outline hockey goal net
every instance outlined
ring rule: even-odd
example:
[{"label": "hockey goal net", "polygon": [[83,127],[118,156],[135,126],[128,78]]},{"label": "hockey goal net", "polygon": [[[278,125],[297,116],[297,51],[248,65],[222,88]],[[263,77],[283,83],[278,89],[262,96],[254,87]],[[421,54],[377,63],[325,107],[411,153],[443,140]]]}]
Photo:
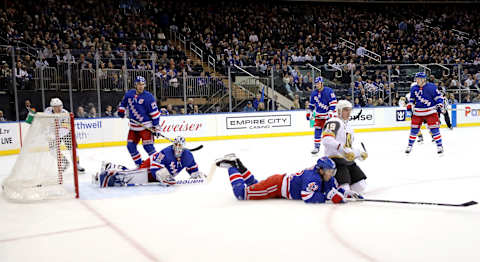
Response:
[{"label": "hockey goal net", "polygon": [[40,113],[36,113],[33,122],[28,130],[19,155],[10,174],[4,181],[2,186],[5,197],[11,200],[24,202],[72,197],[79,198],[76,153],[76,146],[73,114],[65,113],[54,114]]}]

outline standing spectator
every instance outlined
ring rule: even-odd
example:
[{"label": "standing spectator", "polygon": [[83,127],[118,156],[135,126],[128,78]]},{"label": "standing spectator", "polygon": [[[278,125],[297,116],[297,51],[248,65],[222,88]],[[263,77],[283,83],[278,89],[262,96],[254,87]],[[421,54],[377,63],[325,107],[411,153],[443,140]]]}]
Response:
[{"label": "standing spectator", "polygon": [[113,111],[112,111],[113,109],[111,105],[107,105],[106,109],[104,113],[104,116],[107,117],[113,117]]},{"label": "standing spectator", "polygon": [[2,110],[0,110],[0,122],[4,122],[7,121],[6,118],[5,118]]},{"label": "standing spectator", "polygon": [[25,89],[25,85],[27,84],[28,80],[28,74],[24,67],[21,63],[22,62],[18,61],[16,67],[14,71],[14,74],[16,78],[16,80],[21,90]]}]

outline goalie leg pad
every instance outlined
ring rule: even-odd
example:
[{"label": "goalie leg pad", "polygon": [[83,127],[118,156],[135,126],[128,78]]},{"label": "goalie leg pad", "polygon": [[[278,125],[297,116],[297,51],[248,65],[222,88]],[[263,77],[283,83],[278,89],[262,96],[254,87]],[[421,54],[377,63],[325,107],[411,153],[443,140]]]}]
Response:
[{"label": "goalie leg pad", "polygon": [[100,173],[98,177],[100,187],[106,187],[125,186],[129,184],[144,184],[148,183],[148,175],[146,169],[139,169],[137,170],[129,170],[125,171],[111,170],[106,170]]}]

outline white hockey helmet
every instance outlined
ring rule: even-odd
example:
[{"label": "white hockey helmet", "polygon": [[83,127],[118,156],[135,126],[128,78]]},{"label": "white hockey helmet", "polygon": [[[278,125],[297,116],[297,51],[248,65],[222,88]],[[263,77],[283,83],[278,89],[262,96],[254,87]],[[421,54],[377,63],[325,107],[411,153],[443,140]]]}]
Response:
[{"label": "white hockey helmet", "polygon": [[63,106],[63,105],[62,101],[58,98],[52,98],[50,102],[50,106],[54,107],[55,106]]},{"label": "white hockey helmet", "polygon": [[185,144],[185,138],[181,136],[177,136],[173,142],[173,148],[175,156],[175,157],[180,158],[183,152]]},{"label": "white hockey helmet", "polygon": [[337,111],[339,116],[341,116],[342,110],[345,108],[353,108],[352,104],[350,104],[352,103],[346,100],[339,100],[336,106]]}]

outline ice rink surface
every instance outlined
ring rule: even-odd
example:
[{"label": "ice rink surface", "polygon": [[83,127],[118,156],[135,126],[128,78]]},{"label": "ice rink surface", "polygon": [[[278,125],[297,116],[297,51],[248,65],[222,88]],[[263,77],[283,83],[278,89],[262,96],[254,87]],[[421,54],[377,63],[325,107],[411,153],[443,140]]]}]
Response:
[{"label": "ice rink surface", "polygon": [[[207,185],[186,185],[168,189],[155,186],[99,189],[90,184],[91,175],[99,170],[102,159],[134,167],[126,148],[122,147],[79,150],[81,162],[88,172],[80,177],[81,200],[46,201],[41,203],[21,204],[11,203],[0,197],[0,261],[165,261],[169,262],[184,261],[373,261],[480,261],[480,253],[477,249],[480,242],[480,204],[469,207],[447,207],[359,202],[340,205],[327,204],[309,205],[299,201],[277,200],[255,201],[239,201],[234,198],[225,169],[218,168],[212,182]],[[454,203],[461,203],[473,200],[480,202],[480,128],[470,127],[451,130],[441,129],[445,150],[444,157],[437,157],[435,144],[431,143],[427,131],[424,145],[415,144],[411,156],[405,156],[403,152],[407,144],[408,131],[357,133],[357,141],[364,141],[370,157],[359,164],[369,178],[366,198]],[[186,143],[191,148],[203,143],[204,148],[194,153],[201,170],[207,174],[214,159],[228,153],[235,152],[258,179],[263,179],[272,174],[299,171],[314,164],[316,160],[310,153],[313,143],[313,136],[217,141]],[[0,157],[0,182],[9,174],[16,156]],[[158,150],[167,144],[156,144]]]}]

